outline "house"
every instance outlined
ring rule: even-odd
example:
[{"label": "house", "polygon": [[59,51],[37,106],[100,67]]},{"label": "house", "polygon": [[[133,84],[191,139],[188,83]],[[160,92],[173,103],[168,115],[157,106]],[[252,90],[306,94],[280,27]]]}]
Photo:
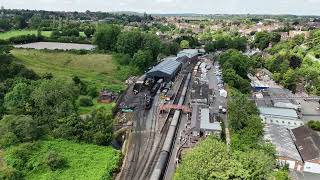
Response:
[{"label": "house", "polygon": [[272,107],[258,107],[258,108],[260,112],[260,116],[262,120],[265,124],[271,124],[280,125],[286,127],[290,129],[296,128],[304,125],[303,121],[302,120],[298,118],[297,112],[293,109],[282,108]]},{"label": "house", "polygon": [[98,102],[101,103],[110,103],[116,99],[117,95],[110,91],[106,90],[102,90],[99,94],[99,97]]},{"label": "house", "polygon": [[299,171],[303,171],[303,161],[296,147],[293,138],[292,140],[291,132],[290,130],[283,126],[272,124],[266,124],[264,127],[264,140],[271,143],[275,146],[276,150],[277,161],[278,165],[283,166],[287,164],[289,167],[289,169]]},{"label": "house", "polygon": [[300,154],[304,163],[304,171],[307,172],[316,173],[320,173],[320,137],[318,132],[314,131],[308,127],[306,126],[302,126],[291,130],[294,136],[294,140]]}]

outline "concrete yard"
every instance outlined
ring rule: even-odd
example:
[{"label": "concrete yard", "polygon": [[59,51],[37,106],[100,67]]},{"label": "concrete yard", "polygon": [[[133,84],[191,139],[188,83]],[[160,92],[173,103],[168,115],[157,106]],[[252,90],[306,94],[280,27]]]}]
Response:
[{"label": "concrete yard", "polygon": [[35,49],[41,50],[42,49],[46,49],[53,50],[57,49],[62,50],[92,50],[96,48],[96,46],[95,45],[87,44],[68,43],[47,42],[36,42],[34,43],[25,44],[19,45],[14,45],[15,48]]}]

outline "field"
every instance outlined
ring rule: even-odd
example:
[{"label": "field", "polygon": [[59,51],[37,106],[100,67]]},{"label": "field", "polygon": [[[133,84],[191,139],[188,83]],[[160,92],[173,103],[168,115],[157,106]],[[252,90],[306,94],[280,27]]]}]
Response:
[{"label": "field", "polygon": [[[109,89],[115,91],[123,90],[125,88],[125,84],[123,82],[123,78],[125,75],[118,70],[116,65],[113,61],[111,55],[101,54],[94,54],[78,55],[66,52],[57,52],[53,51],[51,52],[36,50],[15,49],[10,52],[15,58],[19,62],[25,65],[29,68],[33,70],[40,75],[47,73],[52,73],[54,77],[65,79],[70,79],[74,76],[77,76],[89,84],[89,86],[93,86],[100,90],[104,88]],[[104,106],[106,109],[111,110],[113,104],[97,104],[95,99],[94,101],[95,105],[92,107],[80,107],[80,113],[85,114],[89,113],[92,109],[97,108]]]},{"label": "field", "polygon": [[[18,36],[31,34],[32,36],[32,34],[37,35],[37,31],[35,30],[11,30],[13,31],[3,32],[5,33],[0,33],[0,39],[6,40],[12,37],[14,37]],[[50,37],[51,33],[51,31],[42,31],[42,35],[48,37]]]},{"label": "field", "polygon": [[[6,40],[12,37],[14,37],[24,35],[33,35],[31,34],[37,35],[37,30],[13,30],[11,31],[10,31],[2,33],[0,31],[0,39]],[[46,37],[50,37],[51,35],[51,31],[41,31],[42,35]],[[80,36],[85,37],[85,36],[84,32],[80,32]]]},{"label": "field", "polygon": [[[52,179],[60,180],[69,179],[83,179],[98,180],[103,176],[107,179],[112,179],[112,174],[118,167],[118,165],[121,160],[121,153],[111,147],[105,147],[87,144],[81,144],[63,140],[51,140],[49,141],[40,141],[40,147],[37,151],[33,153],[32,158],[30,158],[30,162],[38,162],[39,166],[33,170],[28,173],[26,179],[35,179],[39,180]],[[41,164],[46,155],[49,151],[54,151],[66,159],[67,163],[67,167],[63,169],[55,171],[51,171],[46,165]]]}]

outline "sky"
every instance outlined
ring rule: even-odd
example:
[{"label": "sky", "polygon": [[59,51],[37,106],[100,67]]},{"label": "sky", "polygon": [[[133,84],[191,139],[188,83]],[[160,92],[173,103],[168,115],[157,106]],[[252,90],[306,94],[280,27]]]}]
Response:
[{"label": "sky", "polygon": [[63,11],[84,11],[88,10],[93,11],[103,11],[107,12],[120,11],[129,11],[166,14],[171,13],[188,13],[211,14],[284,14],[307,15],[320,15],[320,0],[0,0],[0,6],[4,6],[5,8],[16,9],[29,9]]}]

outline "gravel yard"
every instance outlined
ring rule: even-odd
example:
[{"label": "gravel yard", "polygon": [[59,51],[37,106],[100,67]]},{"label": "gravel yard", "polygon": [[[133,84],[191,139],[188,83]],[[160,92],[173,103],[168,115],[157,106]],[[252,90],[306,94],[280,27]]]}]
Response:
[{"label": "gravel yard", "polygon": [[85,44],[67,43],[47,42],[35,42],[37,43],[33,43],[18,45],[14,45],[15,48],[19,48],[34,49],[48,49],[53,50],[57,49],[64,50],[91,50],[95,48],[96,48],[96,46],[89,44]]}]

